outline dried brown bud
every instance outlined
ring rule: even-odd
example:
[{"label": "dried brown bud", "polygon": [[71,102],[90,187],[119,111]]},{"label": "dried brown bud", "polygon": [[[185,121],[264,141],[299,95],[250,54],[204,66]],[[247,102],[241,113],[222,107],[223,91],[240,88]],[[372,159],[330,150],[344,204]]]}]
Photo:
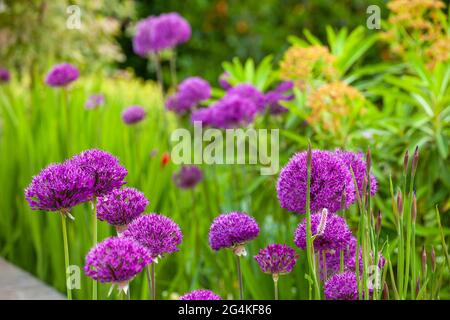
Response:
[{"label": "dried brown bud", "polygon": [[311,168],[312,158],[312,152],[311,145],[309,142],[307,150],[307,164],[308,168]]},{"label": "dried brown bud", "polygon": [[399,189],[397,193],[397,208],[399,216],[402,216],[403,212],[403,201],[402,194]]},{"label": "dried brown bud", "polygon": [[377,216],[376,220],[375,229],[378,236],[380,235],[382,222],[382,215],[380,211],[379,210]]},{"label": "dried brown bud", "polygon": [[370,174],[370,170],[372,162],[372,160],[371,151],[369,147],[366,155],[366,175],[369,175]]},{"label": "dried brown bud", "polygon": [[386,282],[384,282],[383,289],[383,293],[382,291],[383,296],[383,300],[389,300],[389,289]]},{"label": "dried brown bud", "polygon": [[419,295],[421,285],[420,284],[420,280],[421,279],[417,278],[416,283],[416,296],[418,296],[418,293]]},{"label": "dried brown bud", "polygon": [[346,207],[346,194],[345,189],[342,193],[341,197],[341,201],[340,206],[341,210],[344,210]]},{"label": "dried brown bud", "polygon": [[411,210],[412,220],[414,224],[416,222],[417,214],[417,201],[415,192],[414,191],[412,198],[412,206]]},{"label": "dried brown bud", "polygon": [[409,154],[408,150],[407,150],[404,156],[404,170],[406,176],[407,173],[408,166],[409,160]]},{"label": "dried brown bud", "polygon": [[432,271],[435,272],[436,272],[436,253],[433,245],[432,248],[431,255],[431,259]]},{"label": "dried brown bud", "polygon": [[416,146],[413,157],[412,164],[412,176],[415,176],[416,170],[418,165],[419,157],[419,150],[418,146]]}]

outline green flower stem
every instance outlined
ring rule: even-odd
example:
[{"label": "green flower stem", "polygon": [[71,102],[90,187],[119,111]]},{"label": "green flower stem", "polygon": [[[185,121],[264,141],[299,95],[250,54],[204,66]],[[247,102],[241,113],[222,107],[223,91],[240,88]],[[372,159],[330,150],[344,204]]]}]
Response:
[{"label": "green flower stem", "polygon": [[154,262],[147,266],[147,275],[149,287],[150,300],[156,300],[156,292],[155,273],[155,262]]},{"label": "green flower stem", "polygon": [[243,283],[242,276],[240,260],[240,256],[238,255],[236,255],[236,259],[237,273],[238,278],[239,294],[239,299],[242,300],[244,299]]},{"label": "green flower stem", "polygon": [[69,267],[69,253],[68,238],[67,233],[66,216],[64,212],[61,212],[62,233],[63,233],[64,254],[65,264],[65,269],[64,271],[66,283],[67,297],[68,300],[72,300],[72,296],[71,287],[68,285],[67,280],[67,271]]},{"label": "green flower stem", "polygon": [[[95,196],[92,202],[93,211],[92,222],[93,245],[94,246],[96,246],[98,240],[97,217],[96,206],[97,202],[97,198]],[[98,297],[98,286],[97,282],[94,278],[92,284],[92,299],[97,301]]]},{"label": "green flower stem", "polygon": [[275,300],[279,300],[279,292],[278,285],[279,275],[277,274],[273,274],[272,277],[273,277],[274,285],[274,296]]}]

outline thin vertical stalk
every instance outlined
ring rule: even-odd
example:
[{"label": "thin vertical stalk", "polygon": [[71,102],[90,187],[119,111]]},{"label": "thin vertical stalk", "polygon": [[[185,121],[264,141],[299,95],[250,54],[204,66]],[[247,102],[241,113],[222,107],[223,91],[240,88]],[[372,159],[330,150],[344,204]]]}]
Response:
[{"label": "thin vertical stalk", "polygon": [[239,290],[239,299],[242,300],[244,299],[243,283],[242,276],[240,261],[240,256],[238,255],[236,255],[236,261],[237,271]]},{"label": "thin vertical stalk", "polygon": [[170,58],[170,66],[171,78],[172,86],[175,87],[177,86],[177,79],[176,62],[176,53],[174,50]]},{"label": "thin vertical stalk", "polygon": [[157,79],[157,81],[160,87],[162,92],[164,92],[164,88],[162,74],[160,59],[159,55],[156,53],[155,53],[151,55],[156,73]]},{"label": "thin vertical stalk", "polygon": [[61,217],[62,229],[63,237],[64,251],[65,269],[64,271],[66,283],[67,298],[68,300],[72,300],[72,295],[71,288],[68,284],[67,279],[67,273],[69,266],[69,249],[67,231],[66,218],[65,214],[61,211]]},{"label": "thin vertical stalk", "polygon": [[[92,225],[93,242],[93,246],[96,246],[98,240],[97,227],[97,215],[96,210],[97,198],[94,196],[92,203],[93,210]],[[98,297],[98,287],[97,282],[94,278],[92,284],[92,299],[97,301]]]},{"label": "thin vertical stalk", "polygon": [[154,264],[156,264],[154,262],[147,266],[147,275],[149,288],[150,300],[156,300],[156,292],[155,273],[155,268]]},{"label": "thin vertical stalk", "polygon": [[275,300],[279,300],[279,295],[278,282],[279,278],[278,274],[273,274],[274,288],[274,296]]}]

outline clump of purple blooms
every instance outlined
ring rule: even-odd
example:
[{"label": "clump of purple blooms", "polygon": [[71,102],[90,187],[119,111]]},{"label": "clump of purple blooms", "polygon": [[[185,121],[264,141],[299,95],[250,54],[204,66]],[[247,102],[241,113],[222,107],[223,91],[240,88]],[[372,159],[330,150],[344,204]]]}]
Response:
[{"label": "clump of purple blooms", "polygon": [[191,189],[195,187],[199,183],[203,180],[203,174],[200,168],[194,165],[183,165],[179,171],[173,175],[173,180],[177,187],[184,189]]},{"label": "clump of purple blooms", "polygon": [[[311,199],[310,207],[312,212],[319,212],[321,209],[326,208],[333,213],[341,209],[341,203],[343,192],[346,196],[346,201],[344,205],[346,208],[355,201],[355,188],[352,177],[350,172],[344,163],[334,152],[329,151],[313,150],[312,155],[311,180]],[[307,165],[307,152],[302,152],[294,155],[280,173],[277,185],[277,192],[279,201],[282,208],[301,214],[306,213]]]},{"label": "clump of purple blooms", "polygon": [[163,215],[152,213],[154,214],[144,215],[139,217],[129,224],[128,229],[123,234],[124,237],[132,238],[133,239],[142,245],[147,248],[152,258],[155,259],[165,254],[169,254],[178,251],[178,245],[180,245],[182,241],[182,234],[179,226],[171,219]]},{"label": "clump of purple blooms", "polygon": [[230,74],[227,72],[223,72],[219,77],[219,81],[218,79],[219,84],[224,90],[228,90],[232,88],[232,86],[229,82]]},{"label": "clump of purple blooms", "polygon": [[351,272],[346,272],[335,275],[325,282],[324,289],[324,293],[327,300],[358,300],[358,292],[357,279],[355,273]]},{"label": "clump of purple blooms", "polygon": [[235,95],[241,98],[242,99],[248,99],[255,104],[256,112],[263,112],[265,108],[265,99],[263,94],[256,88],[253,85],[245,83],[243,83],[235,86],[231,88],[227,91],[227,95]]},{"label": "clump of purple blooms", "polygon": [[222,298],[210,290],[203,289],[199,289],[187,293],[183,295],[178,299],[180,300],[222,300]]},{"label": "clump of purple blooms", "polygon": [[3,68],[0,68],[0,83],[5,83],[10,81],[10,73],[7,69]]},{"label": "clump of purple blooms", "polygon": [[89,97],[85,104],[85,108],[88,109],[95,109],[105,104],[105,98],[103,94],[94,94],[90,96]]},{"label": "clump of purple blooms", "polygon": [[71,159],[68,162],[84,171],[85,176],[89,177],[94,180],[91,197],[96,197],[100,196],[120,187],[126,183],[124,180],[128,173],[126,169],[122,166],[117,158],[105,151],[97,149],[90,149],[76,155]]},{"label": "clump of purple blooms", "polygon": [[92,189],[95,182],[93,176],[87,174],[79,167],[69,162],[58,164],[52,164],[43,169],[37,176],[33,177],[31,184],[25,189],[25,196],[30,206],[34,210],[57,211],[68,213],[72,207],[89,200],[92,195]]},{"label": "clump of purple blooms", "polygon": [[111,237],[99,243],[89,251],[86,257],[84,270],[86,275],[94,279],[103,283],[109,282],[124,287],[139,273],[143,270],[146,265],[152,263],[152,259],[147,249],[131,239],[115,237]]},{"label": "clump of purple blooms", "polygon": [[97,205],[97,216],[99,220],[106,221],[111,225],[119,227],[128,225],[130,223],[144,212],[149,202],[143,193],[133,188],[124,188],[122,189],[116,189],[98,198]]},{"label": "clump of purple blooms", "polygon": [[128,107],[122,111],[122,119],[124,123],[130,125],[135,124],[140,122],[145,118],[146,114],[146,112],[144,108],[140,106],[136,105]]},{"label": "clump of purple blooms", "polygon": [[274,275],[280,275],[290,273],[295,265],[298,257],[294,249],[284,244],[271,244],[265,248],[260,250],[258,254],[254,258],[257,262],[264,273],[268,273]]},{"label": "clump of purple blooms", "polygon": [[177,13],[173,12],[155,16],[151,16],[138,22],[136,29],[136,33],[133,39],[133,48],[135,53],[143,57],[147,57],[151,53],[159,52],[165,49],[171,49],[180,44],[188,41],[191,36],[191,28],[188,22],[181,16]]},{"label": "clump of purple blooms", "polygon": [[211,95],[211,87],[207,81],[199,77],[191,77],[184,80],[178,87],[178,91],[167,99],[166,104],[166,108],[175,112],[179,114],[182,114],[190,110],[196,106],[202,101],[209,99]]},{"label": "clump of purple blooms", "polygon": [[45,80],[46,84],[53,87],[64,87],[68,85],[79,77],[79,72],[77,68],[71,64],[67,63],[61,63],[63,64],[58,64],[52,67],[52,69],[48,73]]},{"label": "clump of purple blooms", "polygon": [[258,224],[254,218],[244,213],[239,212],[223,213],[214,220],[209,231],[209,243],[212,249],[216,251],[225,248],[230,248],[234,249],[241,246],[257,237],[260,231]]},{"label": "clump of purple blooms", "polygon": [[281,105],[280,106],[280,102],[293,100],[294,96],[293,94],[285,95],[293,89],[294,85],[292,81],[284,81],[278,85],[274,90],[268,91],[265,95],[265,104],[268,109],[269,107],[269,112],[273,115],[278,115],[289,110]]}]

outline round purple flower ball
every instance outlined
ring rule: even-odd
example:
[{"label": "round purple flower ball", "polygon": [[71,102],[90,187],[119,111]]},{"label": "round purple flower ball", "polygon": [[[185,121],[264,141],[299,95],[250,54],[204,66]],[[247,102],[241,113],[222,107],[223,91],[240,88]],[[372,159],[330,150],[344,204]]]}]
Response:
[{"label": "round purple flower ball", "polygon": [[[335,153],[329,151],[313,150],[312,155],[310,205],[311,212],[318,212],[325,207],[331,212],[335,212],[341,209],[342,194],[345,192],[346,196],[346,203],[344,204],[346,208],[354,202],[355,189],[351,174],[345,165]],[[286,166],[281,170],[277,184],[277,191],[278,199],[282,208],[301,214],[306,212],[307,168],[307,152],[302,152],[296,154],[291,158]]]},{"label": "round purple flower ball", "polygon": [[218,79],[219,84],[224,90],[228,90],[232,88],[232,86],[229,82],[230,74],[227,72],[223,72],[219,77],[219,81]]},{"label": "round purple flower ball", "polygon": [[148,251],[142,246],[131,239],[120,237],[111,237],[99,243],[89,251],[85,259],[85,265],[84,270],[86,275],[94,279],[103,283],[110,282],[116,284],[123,285],[127,283],[143,270],[146,265],[152,263],[152,259]]},{"label": "round purple flower ball", "polygon": [[189,24],[182,16],[174,12],[172,13],[161,14],[160,16],[151,16],[138,22],[136,29],[136,33],[133,39],[133,48],[135,53],[143,57],[147,57],[150,53],[154,53],[166,49],[170,49],[189,40],[191,36],[191,28]]},{"label": "round purple flower ball", "polygon": [[199,77],[191,77],[184,80],[178,87],[178,91],[173,95],[167,99],[166,104],[166,108],[180,114],[182,114],[188,111],[200,103],[201,101],[209,99],[211,95],[211,87],[207,81]]},{"label": "round purple flower ball", "polygon": [[58,64],[52,67],[52,68],[48,73],[46,77],[45,83],[50,86],[55,87],[63,87],[68,85],[79,77],[79,73],[78,69],[74,66],[68,63],[61,63],[63,64]]},{"label": "round purple flower ball", "polygon": [[294,249],[284,244],[271,244],[265,248],[260,250],[258,254],[254,258],[257,262],[264,273],[268,273],[277,275],[290,273],[295,265],[298,257]]},{"label": "round purple flower ball", "polygon": [[133,188],[125,188],[121,189],[116,189],[98,198],[97,205],[97,216],[100,221],[105,221],[114,226],[126,226],[142,214],[145,210],[149,202],[143,193]]},{"label": "round purple flower ball", "polygon": [[200,289],[199,290],[195,290],[187,293],[180,297],[179,300],[222,300],[222,298],[210,290]]},{"label": "round purple flower ball", "polygon": [[327,300],[359,300],[358,292],[357,279],[355,273],[351,272],[346,272],[335,275],[325,282],[324,289],[325,296]]},{"label": "round purple flower ball", "polygon": [[195,187],[199,183],[203,180],[203,174],[200,168],[194,165],[186,165],[181,167],[180,171],[173,175],[173,180],[177,187],[184,189],[191,189]]},{"label": "round purple flower ball", "polygon": [[10,77],[10,73],[7,69],[3,68],[0,68],[0,83],[5,83],[10,81],[11,75]]},{"label": "round purple flower ball", "polygon": [[163,215],[155,214],[151,214],[145,215],[139,217],[129,224],[128,229],[123,233],[124,237],[128,237],[133,239],[141,244],[148,249],[152,258],[155,259],[164,254],[168,254],[179,251],[177,245],[180,245],[182,241],[182,233],[180,227],[171,219]]},{"label": "round purple flower ball", "polygon": [[265,98],[263,94],[256,88],[253,85],[245,83],[243,83],[235,86],[231,88],[227,91],[227,95],[236,95],[239,97],[251,100],[255,105],[257,113],[258,112],[263,112],[265,109]]},{"label": "round purple flower ball", "polygon": [[88,109],[95,109],[101,106],[105,103],[105,99],[104,95],[100,94],[92,94],[87,100],[85,104],[85,108]]},{"label": "round purple flower ball", "polygon": [[[338,148],[335,152],[338,156],[344,163],[347,167],[352,169],[354,173],[356,182],[358,186],[358,190],[361,197],[362,195],[363,185],[366,172],[366,162],[364,159],[364,154],[360,152],[352,152],[340,150]],[[372,196],[376,194],[378,187],[377,179],[372,175],[370,175],[370,192]]]},{"label": "round purple flower ball", "polygon": [[[311,214],[311,234],[316,237],[314,241],[314,247],[315,251],[330,250],[344,250],[350,243],[352,238],[352,234],[344,218],[333,213],[329,213],[324,220],[322,213]],[[302,249],[306,249],[306,217],[298,226],[295,232],[294,241],[297,246]],[[320,225],[321,230],[318,229]]]},{"label": "round purple flower ball", "polygon": [[122,119],[124,123],[130,125],[138,123],[144,119],[146,115],[146,112],[144,108],[140,106],[134,105],[136,106],[130,106],[123,110],[122,115]]},{"label": "round purple flower ball", "polygon": [[31,184],[25,189],[25,196],[30,206],[33,210],[56,211],[69,212],[71,208],[81,203],[89,200],[91,196],[94,183],[94,177],[86,175],[82,169],[67,162],[60,164],[51,164],[41,171],[38,175],[33,177]]},{"label": "round purple flower ball", "polygon": [[265,94],[265,103],[269,110],[270,114],[277,115],[288,111],[288,109],[280,105],[280,102],[293,100],[294,95],[287,95],[285,94],[293,89],[294,85],[292,81],[286,81],[279,84],[275,89],[270,91]]},{"label": "round purple flower ball", "polygon": [[97,197],[119,188],[126,183],[124,180],[128,173],[126,169],[122,166],[117,158],[105,151],[97,149],[89,149],[73,157],[68,161],[72,164],[79,167],[84,171],[86,176],[92,177],[94,180],[94,184],[92,190],[92,196]]},{"label": "round purple flower ball", "polygon": [[257,237],[260,231],[258,224],[254,218],[244,213],[239,212],[223,213],[214,220],[209,231],[209,243],[212,249],[216,251],[225,248],[234,248],[242,246],[247,242]]}]

